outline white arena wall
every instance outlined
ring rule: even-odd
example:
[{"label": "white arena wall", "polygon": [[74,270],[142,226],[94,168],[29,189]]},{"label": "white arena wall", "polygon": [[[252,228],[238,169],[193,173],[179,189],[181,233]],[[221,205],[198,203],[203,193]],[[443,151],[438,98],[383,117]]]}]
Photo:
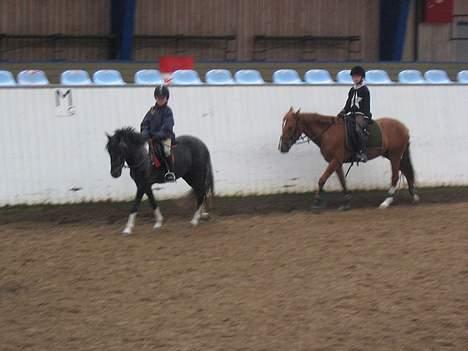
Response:
[{"label": "white arena wall", "polygon": [[[77,87],[69,88],[49,86],[33,88],[0,88],[0,151],[1,157],[0,206],[20,204],[55,203],[131,199],[136,189],[126,169],[120,179],[114,179],[109,175],[110,163],[105,147],[106,139],[105,134],[123,126],[132,126],[138,129],[141,120],[153,101],[153,88],[132,86],[114,87]],[[349,87],[345,86],[228,86],[172,87],[170,103],[176,119],[176,135],[192,134],[205,141],[211,152],[215,175],[216,192],[220,195],[240,195],[311,191],[316,189],[318,179],[326,166],[315,144],[295,145],[288,154],[280,154],[277,148],[283,114],[292,106],[306,111],[334,115],[342,108]],[[468,85],[444,85],[405,86],[401,85],[371,86],[373,117],[390,116],[402,121],[410,128],[412,155],[419,186],[468,185]],[[380,159],[352,169],[348,181],[351,189],[388,189],[391,169],[387,160]],[[158,198],[172,198],[185,194],[188,188],[181,179],[176,185],[156,186]],[[336,176],[332,176],[326,190],[340,190]]]}]

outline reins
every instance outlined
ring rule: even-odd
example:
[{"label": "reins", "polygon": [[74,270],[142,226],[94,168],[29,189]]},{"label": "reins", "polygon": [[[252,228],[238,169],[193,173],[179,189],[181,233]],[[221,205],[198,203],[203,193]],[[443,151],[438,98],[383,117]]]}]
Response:
[{"label": "reins", "polygon": [[126,160],[124,163],[123,168],[127,168],[132,169],[139,168],[146,160],[146,158],[143,158],[142,161],[135,165],[130,165]]},{"label": "reins", "polygon": [[334,125],[335,125],[336,121],[334,121],[334,123],[329,124],[326,128],[322,130],[319,134],[312,137],[307,136],[305,133],[302,133],[301,135],[296,142],[296,144],[299,144],[310,143],[310,141],[316,142],[314,141],[319,141],[322,136]]}]

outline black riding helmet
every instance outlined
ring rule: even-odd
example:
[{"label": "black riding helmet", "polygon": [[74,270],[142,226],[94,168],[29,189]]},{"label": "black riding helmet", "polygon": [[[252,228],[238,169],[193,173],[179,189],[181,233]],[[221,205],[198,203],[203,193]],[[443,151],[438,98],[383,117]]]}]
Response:
[{"label": "black riding helmet", "polygon": [[351,76],[356,75],[358,75],[361,76],[364,80],[365,76],[365,71],[363,67],[359,66],[355,66],[351,69],[350,74]]},{"label": "black riding helmet", "polygon": [[156,87],[154,91],[154,96],[155,98],[160,97],[164,97],[168,99],[169,99],[170,94],[169,93],[169,89],[164,85],[160,85]]}]

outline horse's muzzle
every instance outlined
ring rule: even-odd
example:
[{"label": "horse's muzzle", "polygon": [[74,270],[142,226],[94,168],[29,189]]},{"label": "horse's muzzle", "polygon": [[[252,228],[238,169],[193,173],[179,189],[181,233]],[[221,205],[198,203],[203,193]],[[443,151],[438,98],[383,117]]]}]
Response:
[{"label": "horse's muzzle", "polygon": [[290,148],[290,145],[284,142],[282,137],[281,136],[279,142],[278,146],[278,150],[282,153],[286,153],[289,152]]},{"label": "horse's muzzle", "polygon": [[118,178],[120,177],[122,172],[122,168],[118,167],[120,168],[111,169],[111,173],[110,171],[112,177],[114,178]]}]

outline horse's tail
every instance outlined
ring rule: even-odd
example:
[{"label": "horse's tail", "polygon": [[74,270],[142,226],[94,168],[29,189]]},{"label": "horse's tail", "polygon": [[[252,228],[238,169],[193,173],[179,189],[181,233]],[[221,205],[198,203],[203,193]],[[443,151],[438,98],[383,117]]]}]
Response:
[{"label": "horse's tail", "polygon": [[212,206],[214,196],[215,192],[214,187],[214,178],[212,164],[210,154],[208,151],[207,158],[206,166],[205,187],[205,196],[207,203],[208,207],[211,208]]},{"label": "horse's tail", "polygon": [[415,175],[413,166],[411,160],[410,149],[410,145],[409,141],[402,156],[402,158],[400,164],[400,169],[403,173],[407,179],[408,183],[413,184],[414,184],[415,180]]}]

